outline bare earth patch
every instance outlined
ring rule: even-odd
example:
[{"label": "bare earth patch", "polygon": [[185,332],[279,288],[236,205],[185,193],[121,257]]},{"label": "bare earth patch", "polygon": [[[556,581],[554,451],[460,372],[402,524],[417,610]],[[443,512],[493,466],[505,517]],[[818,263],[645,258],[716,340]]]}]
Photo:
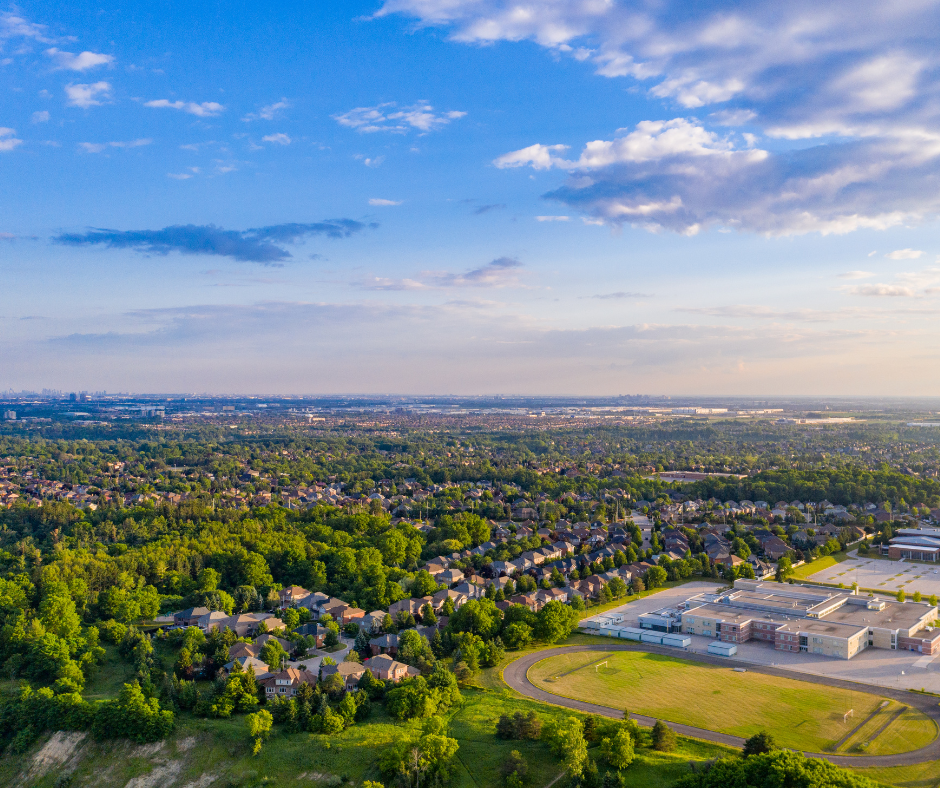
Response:
[{"label": "bare earth patch", "polygon": [[209,773],[205,773],[195,781],[186,784],[182,788],[207,788],[217,779],[217,775]]},{"label": "bare earth patch", "polygon": [[175,782],[181,771],[183,765],[181,760],[172,761],[156,766],[150,773],[133,778],[126,784],[125,788],[163,788]]},{"label": "bare earth patch", "polygon": [[177,752],[186,752],[196,745],[196,736],[188,736],[176,742],[176,748]]},{"label": "bare earth patch", "polygon": [[74,770],[80,757],[80,746],[87,737],[87,732],[71,732],[59,731],[54,733],[38,752],[33,755],[29,771],[24,778],[24,782],[37,779],[43,776],[52,769],[62,774],[67,774]]}]

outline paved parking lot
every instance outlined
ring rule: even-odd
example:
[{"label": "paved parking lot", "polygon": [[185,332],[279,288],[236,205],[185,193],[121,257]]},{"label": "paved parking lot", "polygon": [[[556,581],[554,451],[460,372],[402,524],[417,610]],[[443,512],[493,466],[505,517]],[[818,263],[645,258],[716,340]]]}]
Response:
[{"label": "paved parking lot", "polygon": [[[770,644],[754,641],[738,645],[738,654],[728,662],[747,662],[771,666],[792,671],[829,677],[871,685],[905,689],[924,689],[940,694],[940,657],[931,659],[912,652],[877,649],[867,649],[849,661],[805,653],[800,654],[778,651]],[[674,605],[700,593],[712,591],[722,586],[712,583],[697,581],[660,592],[621,606],[602,615],[608,615],[616,610],[626,614],[620,626],[638,626],[639,615]],[[691,635],[692,641],[691,651],[706,654],[708,644],[714,639]],[[878,561],[890,564],[894,572],[906,565],[894,562]],[[677,648],[677,656],[681,656],[682,650]],[[906,587],[911,592],[917,588]],[[924,587],[922,593],[929,593]]]},{"label": "paved parking lot", "polygon": [[893,596],[899,590],[903,589],[908,596],[919,590],[925,598],[935,593],[940,598],[940,566],[859,556],[853,551],[848,559],[809,576],[812,581],[831,583],[843,583],[847,588],[854,582],[858,582],[860,588],[877,590]]}]

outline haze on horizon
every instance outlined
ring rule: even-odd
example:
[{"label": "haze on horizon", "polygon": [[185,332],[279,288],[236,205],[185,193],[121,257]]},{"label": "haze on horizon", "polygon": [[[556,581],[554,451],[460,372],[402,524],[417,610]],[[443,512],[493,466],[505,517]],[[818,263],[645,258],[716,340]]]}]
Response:
[{"label": "haze on horizon", "polygon": [[716,4],[462,0],[380,0],[317,5],[158,7],[137,2],[74,3],[60,9],[37,1],[0,6],[0,294],[0,388],[291,394],[360,393],[606,395],[643,391],[682,394],[925,396],[938,392],[940,103],[938,97],[940,3]]}]

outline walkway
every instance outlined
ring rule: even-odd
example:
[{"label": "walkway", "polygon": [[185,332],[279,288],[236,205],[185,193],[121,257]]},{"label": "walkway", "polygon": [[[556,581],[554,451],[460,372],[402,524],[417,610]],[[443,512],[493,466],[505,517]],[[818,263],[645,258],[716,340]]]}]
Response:
[{"label": "walkway", "polygon": [[[512,688],[524,695],[543,702],[574,709],[582,712],[620,719],[623,714],[621,710],[567,698],[544,691],[530,682],[527,675],[529,667],[550,656],[583,651],[609,652],[622,651],[642,651],[727,667],[746,667],[751,671],[787,679],[866,693],[881,698],[893,699],[917,709],[931,718],[940,726],[940,707],[935,696],[868,686],[846,681],[803,673],[797,679],[792,672],[739,661],[730,662],[724,659],[701,654],[679,653],[675,650],[648,645],[611,644],[607,645],[583,645],[546,649],[526,655],[508,665],[503,672],[504,681]],[[825,759],[839,766],[858,768],[904,766],[940,760],[940,736],[927,746],[909,752],[879,756],[850,756],[805,752],[806,756]],[[744,738],[664,720],[677,734],[739,748],[743,747]],[[630,717],[645,726],[653,726],[656,718],[631,713]]]}]

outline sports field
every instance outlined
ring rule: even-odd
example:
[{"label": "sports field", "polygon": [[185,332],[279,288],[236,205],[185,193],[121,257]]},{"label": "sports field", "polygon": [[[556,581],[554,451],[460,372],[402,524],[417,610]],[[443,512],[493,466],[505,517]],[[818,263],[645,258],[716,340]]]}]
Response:
[{"label": "sports field", "polygon": [[[771,732],[781,746],[815,752],[833,751],[837,744],[840,754],[880,755],[913,750],[928,744],[938,734],[934,722],[917,710],[892,701],[885,707],[880,697],[751,672],[735,672],[732,667],[714,666],[638,651],[608,653],[573,653],[549,657],[533,665],[527,675],[534,685],[555,694],[715,731],[747,737],[763,729]],[[851,709],[854,714],[846,721],[843,716]]]}]

